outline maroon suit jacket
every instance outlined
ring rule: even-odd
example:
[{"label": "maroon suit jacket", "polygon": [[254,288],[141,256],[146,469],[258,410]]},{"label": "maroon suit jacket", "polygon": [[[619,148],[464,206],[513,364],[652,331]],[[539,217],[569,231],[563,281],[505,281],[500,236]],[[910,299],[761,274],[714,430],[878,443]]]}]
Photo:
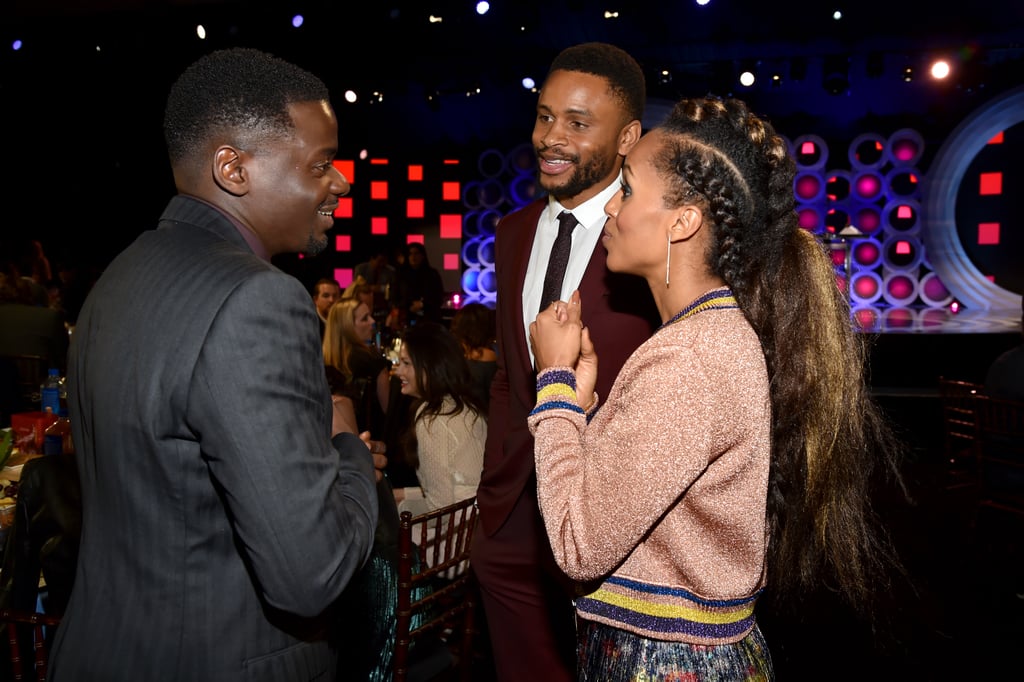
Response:
[{"label": "maroon suit jacket", "polygon": [[[498,368],[492,383],[488,431],[482,475],[477,494],[481,523],[485,534],[491,535],[500,529],[526,486],[535,486],[533,440],[527,425],[527,417],[536,403],[535,377],[523,328],[522,291],[538,220],[547,203],[545,196],[503,217],[496,228],[495,249],[495,271],[498,295],[496,309],[498,345]],[[596,390],[601,401],[606,397],[622,365],[636,347],[649,337],[659,321],[648,285],[638,277],[607,272],[606,252],[600,241],[596,246],[579,288],[582,306],[582,322],[588,327],[600,362]]]}]

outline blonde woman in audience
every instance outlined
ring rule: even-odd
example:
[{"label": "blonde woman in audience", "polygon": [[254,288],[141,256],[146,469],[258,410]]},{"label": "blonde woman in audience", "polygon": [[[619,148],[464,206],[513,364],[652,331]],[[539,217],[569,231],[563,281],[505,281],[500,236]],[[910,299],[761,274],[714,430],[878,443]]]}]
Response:
[{"label": "blonde woman in audience", "polygon": [[353,298],[342,298],[330,308],[323,340],[323,354],[325,364],[340,370],[348,383],[350,396],[354,402],[359,431],[370,431],[373,438],[384,438],[390,391],[390,363],[371,346],[375,324],[366,303]]}]

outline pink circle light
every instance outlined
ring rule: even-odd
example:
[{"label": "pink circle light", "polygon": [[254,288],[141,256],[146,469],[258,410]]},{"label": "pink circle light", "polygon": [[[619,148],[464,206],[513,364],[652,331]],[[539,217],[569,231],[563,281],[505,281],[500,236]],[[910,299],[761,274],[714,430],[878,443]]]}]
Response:
[{"label": "pink circle light", "polygon": [[860,277],[855,279],[853,286],[857,297],[861,299],[871,299],[878,293],[878,282],[871,277]]},{"label": "pink circle light", "polygon": [[865,199],[872,199],[878,196],[881,192],[881,182],[877,176],[870,174],[864,174],[857,179],[855,185],[855,190],[858,196]]},{"label": "pink circle light", "polygon": [[893,277],[888,281],[887,288],[889,293],[893,296],[899,299],[904,299],[913,294],[914,290],[913,282],[907,277],[902,275]]},{"label": "pink circle light", "polygon": [[871,266],[877,262],[881,254],[879,247],[875,242],[869,241],[858,244],[854,249],[853,254],[853,259],[858,265]]},{"label": "pink circle light", "polygon": [[802,200],[811,200],[819,195],[822,186],[820,178],[814,175],[806,174],[797,178],[795,191],[798,198]]},{"label": "pink circle light", "polygon": [[813,231],[817,229],[820,223],[820,217],[818,213],[815,209],[807,208],[803,208],[798,211],[798,218],[799,226],[802,228]]}]

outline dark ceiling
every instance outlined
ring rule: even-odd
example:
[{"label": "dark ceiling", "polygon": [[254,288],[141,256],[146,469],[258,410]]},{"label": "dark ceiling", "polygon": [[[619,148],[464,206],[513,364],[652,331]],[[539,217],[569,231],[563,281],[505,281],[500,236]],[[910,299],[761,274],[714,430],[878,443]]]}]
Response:
[{"label": "dark ceiling", "polygon": [[[810,1],[716,0],[701,8],[692,0],[661,1],[639,0],[495,0],[490,14],[480,17],[473,10],[474,0],[334,2],[323,1],[251,2],[208,0],[6,0],[0,14],[0,128],[6,132],[5,155],[16,178],[0,186],[0,202],[26,220],[48,220],[66,206],[102,205],[96,193],[133,194],[148,216],[161,207],[170,189],[160,130],[163,104],[169,84],[187,64],[208,50],[234,45],[260,47],[296,62],[321,76],[329,84],[341,120],[341,154],[448,154],[471,158],[485,148],[508,149],[529,139],[536,97],[518,83],[524,74],[541,80],[552,57],[566,45],[593,40],[613,42],[631,52],[646,70],[652,104],[708,93],[741,96],[789,137],[809,133],[848,141],[867,129],[885,134],[909,126],[923,133],[931,150],[966,116],[988,99],[1024,83],[1024,2],[975,0],[963,6],[898,0],[843,0],[844,20],[833,21],[831,4]],[[921,73],[928,57],[942,53],[954,59],[954,75],[942,85],[927,82]],[[737,68],[748,61],[756,65],[762,78],[749,90],[735,83]],[[830,94],[822,82],[835,61],[846,68],[846,82]],[[347,87],[361,92],[363,99],[351,106],[340,98]],[[290,17],[300,11],[306,18],[301,28],[291,28]],[[905,84],[901,70],[912,65],[915,79]],[[206,26],[207,39],[196,38],[195,24]],[[25,42],[21,51],[6,50],[16,38]],[[370,103],[367,93],[382,92],[382,101]],[[605,9],[620,13],[617,19],[603,19]],[[671,82],[661,83],[660,70],[668,70]],[[430,14],[444,17],[440,24],[426,21]],[[770,85],[769,73],[780,75],[778,86]]]},{"label": "dark ceiling", "polygon": [[[13,0],[13,19],[0,28],[3,45],[20,36],[27,45],[6,69],[21,73],[5,78],[4,88],[34,96],[40,87],[54,97],[65,91],[95,107],[117,104],[124,91],[159,103],[170,81],[191,59],[212,48],[241,43],[264,48],[301,63],[327,80],[337,98],[345,88],[384,93],[383,102],[349,107],[343,113],[360,136],[380,138],[379,144],[481,144],[512,129],[522,138],[528,127],[535,96],[517,85],[525,73],[540,80],[551,57],[568,44],[593,40],[613,42],[633,53],[646,69],[651,97],[674,99],[683,94],[737,94],[770,116],[817,127],[821,134],[839,133],[863,118],[913,114],[954,119],[974,107],[976,100],[1024,81],[1024,2],[979,0],[955,8],[931,2],[865,0],[828,3],[807,1],[713,0],[702,8],[693,1],[609,0],[496,0],[487,16],[476,15],[473,0],[250,2],[211,0],[56,0]],[[928,57],[949,54],[957,71],[944,86],[925,86],[920,74]],[[849,86],[830,96],[822,83],[836,62],[846,65]],[[738,66],[755,63],[763,79],[749,90],[734,83]],[[899,74],[912,65],[919,82],[907,86]],[[298,11],[307,18],[302,28],[292,29],[288,20]],[[195,38],[194,25],[202,22],[209,33],[205,42]],[[841,22],[830,18],[835,6],[845,11]],[[777,87],[766,84],[772,72],[782,79]],[[662,84],[660,70],[667,69],[672,81]],[[604,19],[605,10],[618,11],[617,19]],[[429,15],[443,16],[444,22],[429,24]],[[427,106],[431,93],[441,97]]]}]

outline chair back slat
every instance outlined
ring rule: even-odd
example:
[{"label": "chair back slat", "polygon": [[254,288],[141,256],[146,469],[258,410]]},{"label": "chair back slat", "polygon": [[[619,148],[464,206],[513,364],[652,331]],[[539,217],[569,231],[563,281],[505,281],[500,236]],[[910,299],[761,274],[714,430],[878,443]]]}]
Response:
[{"label": "chair back slat", "polygon": [[[41,613],[25,612],[13,609],[1,609],[0,614],[0,621],[5,625],[9,650],[9,659],[11,680],[25,680],[25,664],[31,664],[34,674],[32,678],[39,682],[44,682],[47,674],[49,637],[52,638],[53,633],[45,631],[47,627],[56,628],[60,622],[60,618]],[[31,638],[31,645],[27,652],[23,642],[29,634]],[[32,661],[23,662],[22,655],[31,652]]]},{"label": "chair back slat", "polygon": [[979,395],[975,400],[978,463],[981,488],[980,502],[982,506],[994,508],[1024,516],[1024,402]]},{"label": "chair back slat", "polygon": [[469,569],[472,538],[477,519],[476,499],[472,497],[440,509],[416,516],[407,511],[400,514],[397,621],[393,676],[394,682],[425,678],[441,670],[457,668],[461,680],[468,680],[471,672],[470,644],[474,625],[473,616],[476,603]]},{"label": "chair back slat", "polygon": [[974,412],[974,397],[984,392],[982,384],[939,376],[939,393],[942,415],[944,452],[948,462],[955,462],[959,460],[975,460],[975,450],[976,423]]}]

